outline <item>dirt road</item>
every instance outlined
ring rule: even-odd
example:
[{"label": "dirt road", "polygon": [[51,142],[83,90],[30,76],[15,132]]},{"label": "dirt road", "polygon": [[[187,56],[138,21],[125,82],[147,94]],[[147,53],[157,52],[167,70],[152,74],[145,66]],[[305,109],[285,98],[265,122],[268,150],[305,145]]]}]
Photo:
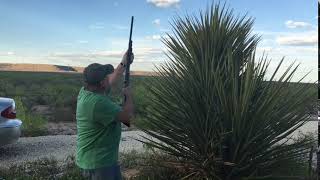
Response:
[{"label": "dirt road", "polygon": [[[57,135],[55,136],[26,137],[24,137],[19,139],[17,143],[5,146],[6,147],[0,147],[0,167],[4,167],[6,168],[24,162],[33,161],[39,158],[48,158],[53,157],[59,161],[63,161],[67,156],[71,155],[75,155],[76,145],[76,135]],[[143,145],[138,141],[134,140],[134,138],[139,139],[143,139],[139,136],[145,134],[138,131],[125,131],[127,132],[122,132],[122,136],[120,144],[120,152],[130,151],[134,149],[139,151],[143,149]]]}]

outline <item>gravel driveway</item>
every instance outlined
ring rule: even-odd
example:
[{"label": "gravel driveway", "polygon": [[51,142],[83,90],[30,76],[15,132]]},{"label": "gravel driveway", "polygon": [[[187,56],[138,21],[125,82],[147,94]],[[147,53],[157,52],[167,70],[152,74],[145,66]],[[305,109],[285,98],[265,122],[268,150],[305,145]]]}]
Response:
[{"label": "gravel driveway", "polygon": [[[63,161],[67,156],[71,155],[75,155],[76,145],[76,135],[56,135],[54,136],[26,137],[20,138],[18,142],[4,147],[0,147],[0,168],[3,167],[7,168],[14,164],[18,164],[22,162],[31,161],[37,160],[38,158],[53,157],[59,161]],[[120,144],[120,152],[125,152],[133,150],[133,149],[138,151],[143,149],[143,144],[133,139],[142,139],[139,135],[146,135],[140,131],[122,131],[122,136]],[[303,133],[310,132],[314,132],[318,127],[318,121],[313,121],[308,123],[303,127],[301,129]],[[294,134],[298,136],[298,132]]]},{"label": "gravel driveway", "polygon": [[[2,167],[6,168],[11,166],[17,164],[24,162],[37,160],[39,158],[48,158],[53,157],[59,161],[63,161],[67,156],[71,155],[75,155],[76,145],[76,135],[57,135],[53,136],[27,137],[20,138],[17,143],[5,146],[6,147],[0,147],[0,168]],[[125,131],[127,132],[122,132],[122,136],[120,144],[120,152],[130,151],[134,149],[139,151],[143,149],[143,144],[140,142],[133,139],[134,138],[139,139],[143,139],[139,136],[145,133],[138,131]]]}]

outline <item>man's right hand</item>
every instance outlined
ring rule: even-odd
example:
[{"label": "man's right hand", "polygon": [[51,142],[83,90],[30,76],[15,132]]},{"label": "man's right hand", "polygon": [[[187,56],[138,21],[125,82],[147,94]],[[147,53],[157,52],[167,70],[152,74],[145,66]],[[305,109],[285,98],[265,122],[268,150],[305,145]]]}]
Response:
[{"label": "man's right hand", "polygon": [[123,94],[126,98],[126,100],[123,105],[122,110],[118,115],[117,118],[120,121],[125,124],[130,124],[130,119],[133,118],[134,114],[134,107],[133,103],[131,90],[130,87],[125,87],[127,88],[123,88],[122,91]]},{"label": "man's right hand", "polygon": [[131,99],[132,96],[131,89],[129,86],[122,89],[122,91],[123,95],[127,97],[127,98],[130,97]]}]

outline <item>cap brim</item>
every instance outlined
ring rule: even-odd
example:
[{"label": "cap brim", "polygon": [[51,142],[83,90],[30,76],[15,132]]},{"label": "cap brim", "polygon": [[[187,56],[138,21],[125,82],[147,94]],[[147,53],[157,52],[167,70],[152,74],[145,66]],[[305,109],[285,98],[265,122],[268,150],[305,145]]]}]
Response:
[{"label": "cap brim", "polygon": [[105,64],[107,65],[102,65],[102,69],[103,68],[105,73],[108,74],[110,74],[114,72],[114,67],[110,64]]}]

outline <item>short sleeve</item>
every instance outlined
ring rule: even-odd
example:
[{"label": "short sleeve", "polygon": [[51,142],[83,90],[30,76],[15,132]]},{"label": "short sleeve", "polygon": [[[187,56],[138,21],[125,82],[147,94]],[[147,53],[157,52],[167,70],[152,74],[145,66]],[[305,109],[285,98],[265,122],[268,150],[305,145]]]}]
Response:
[{"label": "short sleeve", "polygon": [[121,110],[122,108],[118,105],[113,102],[109,99],[107,98],[103,98],[105,99],[100,99],[95,105],[93,117],[95,121],[104,125],[104,126],[108,126],[111,123],[116,120],[117,119],[115,119],[117,115]]}]

